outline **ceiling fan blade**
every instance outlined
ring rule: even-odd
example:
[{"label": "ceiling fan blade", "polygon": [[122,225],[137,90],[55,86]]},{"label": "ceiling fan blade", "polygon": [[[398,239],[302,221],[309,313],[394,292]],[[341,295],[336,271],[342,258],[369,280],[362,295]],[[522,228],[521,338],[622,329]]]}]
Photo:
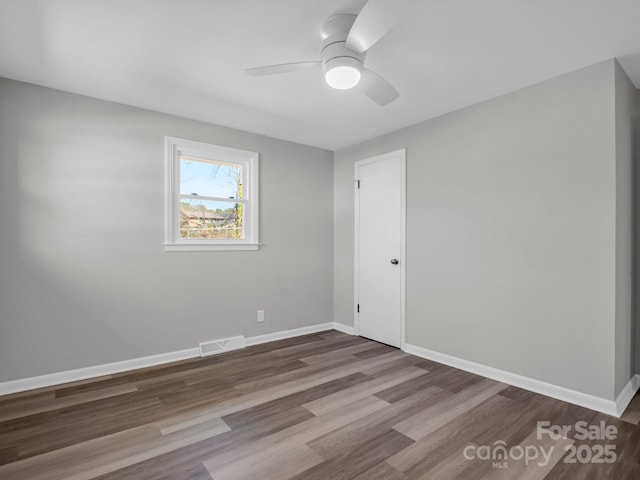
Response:
[{"label": "ceiling fan blade", "polygon": [[379,75],[371,70],[365,68],[362,71],[362,76],[359,83],[359,88],[372,100],[381,106],[384,106],[392,102],[399,97],[399,93],[389,82]]},{"label": "ceiling fan blade", "polygon": [[313,61],[311,62],[301,62],[291,63],[272,65],[248,69],[246,71],[247,74],[253,76],[258,76],[279,74],[322,67],[322,63],[318,61]]},{"label": "ceiling fan blade", "polygon": [[360,54],[367,50],[385,35],[398,21],[403,13],[413,0],[369,0],[365,5],[357,17],[348,35],[346,46]]}]

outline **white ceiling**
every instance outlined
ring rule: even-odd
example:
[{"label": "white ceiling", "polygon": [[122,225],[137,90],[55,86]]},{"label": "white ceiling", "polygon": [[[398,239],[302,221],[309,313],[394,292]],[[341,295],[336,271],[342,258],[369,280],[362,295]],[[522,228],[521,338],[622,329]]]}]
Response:
[{"label": "white ceiling", "polygon": [[397,26],[369,51],[365,65],[383,75],[400,91],[400,98],[386,107],[378,106],[358,91],[336,91],[327,86],[319,72],[307,71],[278,76],[253,78],[246,75],[243,69],[269,64],[319,59],[320,27],[324,18],[339,11],[359,12],[364,0],[0,0],[0,76],[1,76],[334,150],[617,56],[638,88],[640,81],[640,0],[416,0]]}]

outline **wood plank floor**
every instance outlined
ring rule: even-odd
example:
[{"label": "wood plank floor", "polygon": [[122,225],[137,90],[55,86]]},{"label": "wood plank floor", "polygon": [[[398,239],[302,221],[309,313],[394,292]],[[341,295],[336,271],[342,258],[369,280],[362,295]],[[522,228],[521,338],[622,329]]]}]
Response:
[{"label": "wood plank floor", "polygon": [[[247,348],[234,352],[8,396],[0,397],[0,480],[55,479],[253,480],[286,479],[306,480],[515,479],[640,479],[640,396],[636,397],[621,420],[406,354],[385,345],[333,331],[328,331]],[[588,426],[609,426],[617,431],[615,440],[583,439],[575,425],[582,420]],[[554,438],[536,427],[539,421],[572,428],[565,437]],[[615,461],[597,463],[606,444],[614,446]],[[498,446],[507,446],[507,458],[485,458],[499,451]],[[529,461],[518,457],[518,452],[529,452]]]}]

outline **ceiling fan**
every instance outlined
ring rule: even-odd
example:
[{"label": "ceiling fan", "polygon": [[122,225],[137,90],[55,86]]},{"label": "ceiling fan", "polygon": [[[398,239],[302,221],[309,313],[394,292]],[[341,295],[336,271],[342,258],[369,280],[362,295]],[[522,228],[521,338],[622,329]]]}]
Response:
[{"label": "ceiling fan", "polygon": [[412,0],[369,0],[358,15],[339,13],[331,16],[324,21],[321,30],[321,61],[313,61],[279,64],[247,69],[246,73],[253,76],[273,75],[311,69],[323,69],[327,84],[336,89],[348,89],[357,87],[372,100],[382,106],[389,104],[399,96],[399,92],[386,80],[378,74],[363,66],[367,50],[382,38],[398,21],[402,13]]}]

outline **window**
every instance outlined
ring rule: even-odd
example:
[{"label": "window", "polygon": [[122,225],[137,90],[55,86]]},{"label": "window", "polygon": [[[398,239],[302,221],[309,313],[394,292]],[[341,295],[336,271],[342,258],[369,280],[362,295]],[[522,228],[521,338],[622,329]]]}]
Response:
[{"label": "window", "polygon": [[170,251],[238,250],[257,250],[259,246],[258,239],[258,153],[170,137],[165,137],[166,155],[165,250]]}]

